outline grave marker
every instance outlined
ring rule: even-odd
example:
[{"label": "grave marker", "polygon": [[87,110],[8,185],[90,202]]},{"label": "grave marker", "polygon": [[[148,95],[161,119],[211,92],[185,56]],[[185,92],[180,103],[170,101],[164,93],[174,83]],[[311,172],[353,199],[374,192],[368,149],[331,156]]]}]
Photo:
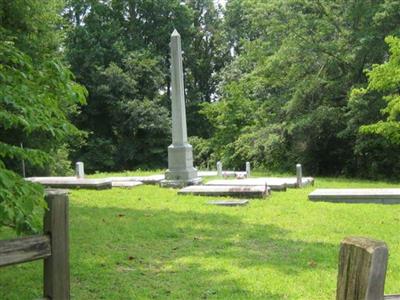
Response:
[{"label": "grave marker", "polygon": [[297,164],[296,167],[296,171],[297,185],[299,188],[302,187],[303,183],[302,176],[302,166],[301,164]]},{"label": "grave marker", "polygon": [[222,176],[222,165],[221,161],[218,161],[217,164],[217,174],[218,176]]},{"label": "grave marker", "polygon": [[246,177],[249,178],[250,176],[251,171],[250,166],[250,162],[246,162]]},{"label": "grave marker", "polygon": [[177,30],[174,30],[171,36],[170,49],[171,47],[171,94],[172,116],[172,143],[168,148],[168,169],[165,174],[165,180],[161,182],[161,186],[172,187],[181,187],[201,183],[201,178],[197,175],[197,170],[193,166],[193,159],[192,146],[188,143],[187,136],[186,113],[185,108],[184,85],[182,59],[181,38]]},{"label": "grave marker", "polygon": [[75,170],[76,176],[78,179],[83,179],[85,175],[84,174],[84,163],[82,162],[76,162],[76,166]]}]

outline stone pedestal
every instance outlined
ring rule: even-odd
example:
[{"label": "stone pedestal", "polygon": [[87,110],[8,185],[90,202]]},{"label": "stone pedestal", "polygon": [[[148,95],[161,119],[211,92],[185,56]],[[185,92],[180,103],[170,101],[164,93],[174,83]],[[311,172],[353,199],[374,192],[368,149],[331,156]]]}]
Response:
[{"label": "stone pedestal", "polygon": [[177,146],[172,144],[168,148],[168,164],[169,168],[165,174],[165,180],[161,181],[161,186],[171,187],[175,187],[179,188],[184,186],[197,184],[201,183],[201,179],[197,173],[197,169],[193,167],[193,163],[192,146],[187,143],[184,145]]}]

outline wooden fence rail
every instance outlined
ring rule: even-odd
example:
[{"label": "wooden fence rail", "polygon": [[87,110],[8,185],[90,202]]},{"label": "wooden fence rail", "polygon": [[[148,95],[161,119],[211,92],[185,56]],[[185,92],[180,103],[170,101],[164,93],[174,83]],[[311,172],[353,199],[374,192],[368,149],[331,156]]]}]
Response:
[{"label": "wooden fence rail", "polygon": [[386,243],[379,241],[361,237],[346,237],[341,244],[339,258],[339,267],[337,285],[337,293],[336,300],[400,300],[400,295],[384,295],[384,289],[388,258],[388,249]]},{"label": "wooden fence rail", "polygon": [[49,208],[45,213],[43,235],[25,237],[9,240],[0,241],[0,267],[27,262],[40,259],[44,259],[44,286],[43,290],[44,298],[55,300],[66,300],[70,299],[70,283],[69,260],[69,237],[68,204],[69,201],[67,191],[63,190],[47,190],[45,198]]}]

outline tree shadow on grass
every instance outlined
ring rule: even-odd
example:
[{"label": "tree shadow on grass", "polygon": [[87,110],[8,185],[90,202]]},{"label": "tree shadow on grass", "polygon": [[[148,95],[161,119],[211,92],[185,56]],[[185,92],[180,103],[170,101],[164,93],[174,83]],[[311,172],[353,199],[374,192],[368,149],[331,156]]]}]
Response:
[{"label": "tree shadow on grass", "polygon": [[[129,297],[170,298],[180,299],[189,298],[200,299],[212,298],[283,299],[284,295],[250,290],[241,281],[241,275],[235,273],[255,267],[263,267],[272,268],[285,275],[295,275],[303,271],[335,269],[338,245],[292,240],[284,237],[290,232],[277,226],[244,223],[239,216],[213,212],[195,212],[188,211],[178,212],[167,209],[130,209],[118,207],[77,207],[71,206],[71,260],[72,274],[76,284],[88,289],[100,299],[116,297],[110,287],[119,286]],[[110,282],[109,286],[97,287],[95,282]]]}]

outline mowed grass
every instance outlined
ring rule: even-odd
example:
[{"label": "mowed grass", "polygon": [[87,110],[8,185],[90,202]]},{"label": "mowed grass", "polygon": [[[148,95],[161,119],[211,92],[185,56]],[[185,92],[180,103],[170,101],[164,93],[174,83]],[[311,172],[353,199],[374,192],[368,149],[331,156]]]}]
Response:
[{"label": "mowed grass", "polygon": [[[70,191],[70,243],[71,295],[73,299],[306,299],[334,299],[335,295],[339,244],[344,237],[353,235],[370,237],[386,241],[390,250],[389,263],[386,284],[386,293],[400,293],[400,205],[358,204],[337,204],[307,201],[307,195],[316,187],[397,187],[393,184],[343,179],[316,179],[316,186],[284,192],[275,192],[265,200],[252,200],[247,207],[218,207],[205,204],[211,197],[178,196],[176,190],[160,188],[156,186],[141,186],[130,190],[118,189],[99,191],[84,190]],[[42,262],[34,262],[0,269],[0,299],[33,299],[41,296],[42,282]],[[2,230],[0,234],[1,238],[10,237],[10,232]]]}]

